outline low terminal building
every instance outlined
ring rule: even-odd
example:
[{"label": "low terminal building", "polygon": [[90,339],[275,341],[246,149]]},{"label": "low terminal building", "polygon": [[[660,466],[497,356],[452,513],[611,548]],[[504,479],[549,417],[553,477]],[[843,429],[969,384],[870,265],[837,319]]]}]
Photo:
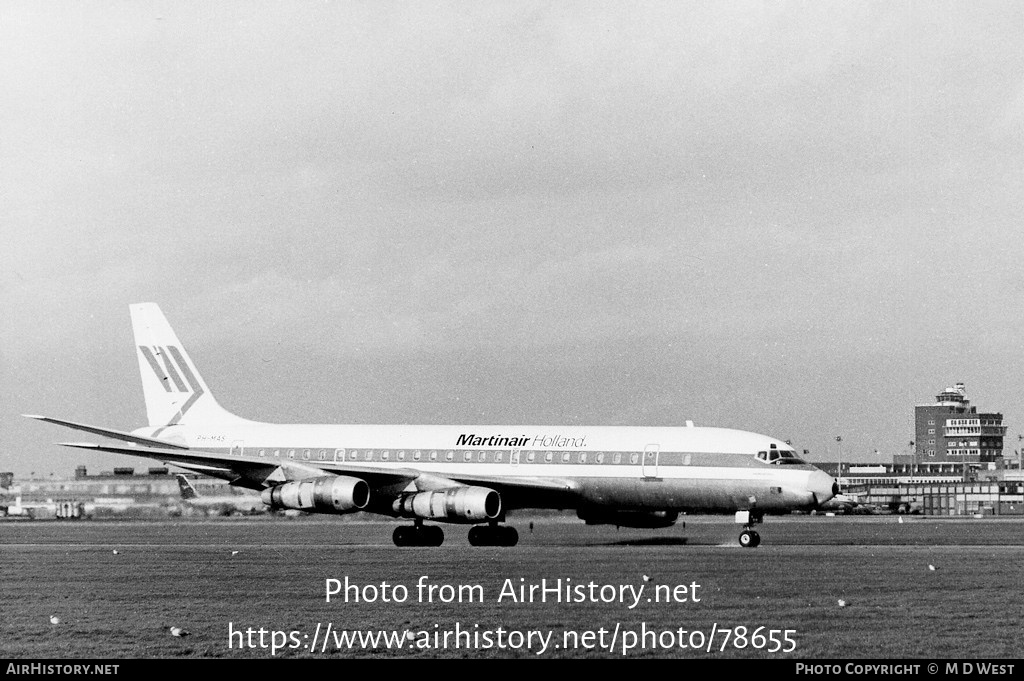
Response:
[{"label": "low terminal building", "polygon": [[868,506],[884,511],[933,515],[1021,515],[1024,511],[1024,463],[1019,450],[1011,460],[1004,458],[1004,438],[1007,428],[1000,412],[979,412],[966,397],[965,383],[957,383],[936,395],[934,403],[916,405],[914,411],[915,439],[911,441],[912,453],[892,456],[892,463],[821,463],[816,465],[836,478],[842,491]]},{"label": "low terminal building", "polygon": [[[914,508],[920,508],[920,512],[925,515],[948,516],[979,515],[1024,515],[1024,483],[1016,482],[972,482],[974,483],[914,484],[902,486],[896,491],[903,498],[913,500]],[[883,490],[876,490],[881,497]]]},{"label": "low terminal building", "polygon": [[1024,473],[1019,469],[1008,469],[992,464],[973,465],[960,462],[916,463],[820,463],[815,465],[836,478],[843,493],[854,497],[862,504],[882,512],[905,513],[941,516],[1008,515],[1024,515]]},{"label": "low terminal building", "polygon": [[[160,517],[182,512],[180,492],[176,476],[165,467],[151,467],[144,473],[137,473],[132,467],[120,467],[94,475],[89,475],[85,466],[78,466],[72,479],[51,476],[18,481],[9,473],[0,473],[0,482],[5,483],[0,489],[0,504],[9,515],[25,515],[37,518],[73,519],[91,517],[143,516]],[[221,495],[232,493],[225,480],[189,475],[192,484],[200,494]]]}]

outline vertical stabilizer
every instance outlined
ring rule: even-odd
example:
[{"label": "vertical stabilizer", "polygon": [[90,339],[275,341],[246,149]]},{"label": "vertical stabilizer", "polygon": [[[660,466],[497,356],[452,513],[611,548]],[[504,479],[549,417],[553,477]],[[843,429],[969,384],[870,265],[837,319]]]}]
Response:
[{"label": "vertical stabilizer", "polygon": [[183,500],[192,500],[197,498],[200,496],[195,489],[185,476],[180,474],[176,476],[180,491],[180,495]]},{"label": "vertical stabilizer", "polygon": [[149,424],[156,427],[161,426],[196,424],[209,425],[243,421],[222,408],[216,401],[158,306],[153,303],[130,304],[131,317]]}]

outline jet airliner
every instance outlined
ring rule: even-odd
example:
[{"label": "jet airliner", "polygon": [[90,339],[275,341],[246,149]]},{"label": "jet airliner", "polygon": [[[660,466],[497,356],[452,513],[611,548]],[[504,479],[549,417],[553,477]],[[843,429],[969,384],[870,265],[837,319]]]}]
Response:
[{"label": "jet airliner", "polygon": [[309,425],[264,423],[244,419],[221,408],[156,303],[130,304],[137,358],[142,378],[148,425],[128,432],[43,416],[30,417],[118,441],[99,444],[68,442],[64,446],[150,458],[229,481],[233,485],[260,491],[264,503],[273,508],[335,514],[364,511],[413,521],[394,530],[393,541],[397,546],[438,546],[445,540],[441,527],[424,522],[471,524],[468,539],[475,546],[515,546],[518,532],[505,523],[507,512],[525,508],[573,509],[585,523],[645,528],[671,527],[681,513],[735,513],[741,546],[756,547],[761,539],[754,527],[768,513],[818,509],[838,492],[834,478],[800,459],[787,443],[770,437],[740,430],[695,426],[687,420],[685,427],[649,427],[381,425]]},{"label": "jet airliner", "polygon": [[203,510],[208,513],[223,515],[229,515],[234,513],[246,515],[254,515],[263,513],[269,510],[259,497],[249,493],[230,494],[213,496],[202,495],[198,492],[185,475],[177,474],[177,479],[181,497],[183,504],[189,507]]}]

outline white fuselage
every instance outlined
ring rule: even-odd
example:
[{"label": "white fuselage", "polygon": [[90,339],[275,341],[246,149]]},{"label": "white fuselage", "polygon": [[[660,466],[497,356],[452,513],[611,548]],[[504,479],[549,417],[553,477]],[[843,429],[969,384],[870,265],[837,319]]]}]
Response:
[{"label": "white fuselage", "polygon": [[[791,450],[788,444],[769,437],[739,430],[699,427],[665,428],[623,427],[343,425],[290,425],[247,422],[221,426],[178,426],[140,429],[135,433],[189,446],[192,457],[204,451],[222,458],[226,453],[233,461],[282,467],[291,479],[300,468],[340,475],[379,471],[415,470],[426,477],[480,484],[533,480],[565,482],[580,504],[632,509],[733,511],[753,508],[771,512],[808,507],[831,494],[832,478],[808,464],[774,465],[756,458],[758,451]],[[508,506],[537,505],[538,494],[526,495],[511,491]],[[543,506],[565,506],[564,498],[558,498]],[[254,488],[267,485],[259,480],[250,480]],[[423,488],[414,481],[407,492]]]}]

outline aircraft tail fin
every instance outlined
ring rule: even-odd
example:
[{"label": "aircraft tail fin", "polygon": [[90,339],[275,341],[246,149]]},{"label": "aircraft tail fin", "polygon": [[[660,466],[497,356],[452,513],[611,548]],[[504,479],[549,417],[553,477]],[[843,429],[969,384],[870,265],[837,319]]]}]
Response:
[{"label": "aircraft tail fin", "polygon": [[149,425],[155,427],[183,424],[222,424],[244,421],[221,407],[215,399],[159,307],[153,303],[130,304],[132,323]]},{"label": "aircraft tail fin", "polygon": [[192,500],[198,498],[199,494],[185,476],[178,474],[177,479],[182,500]]}]

